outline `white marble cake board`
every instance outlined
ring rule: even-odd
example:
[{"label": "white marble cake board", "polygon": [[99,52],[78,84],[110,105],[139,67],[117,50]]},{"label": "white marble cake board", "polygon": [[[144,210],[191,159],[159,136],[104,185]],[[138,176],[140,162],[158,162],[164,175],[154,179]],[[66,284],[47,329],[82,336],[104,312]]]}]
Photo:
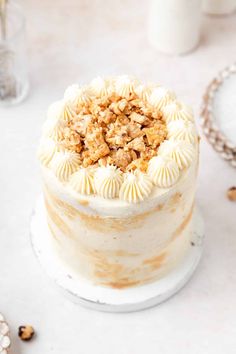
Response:
[{"label": "white marble cake board", "polygon": [[203,221],[198,209],[195,209],[193,216],[194,230],[192,237],[190,250],[181,264],[166,277],[154,283],[127,289],[112,289],[96,285],[83,278],[76,275],[61,262],[57,256],[52,250],[49,231],[46,219],[46,214],[42,197],[40,197],[36,204],[31,220],[31,240],[34,251],[41,265],[48,276],[52,278],[57,285],[69,296],[72,301],[93,309],[108,312],[131,312],[145,309],[161,303],[169,298],[176,293],[188,282],[195,270],[200,260],[202,252],[204,235],[204,228]]}]

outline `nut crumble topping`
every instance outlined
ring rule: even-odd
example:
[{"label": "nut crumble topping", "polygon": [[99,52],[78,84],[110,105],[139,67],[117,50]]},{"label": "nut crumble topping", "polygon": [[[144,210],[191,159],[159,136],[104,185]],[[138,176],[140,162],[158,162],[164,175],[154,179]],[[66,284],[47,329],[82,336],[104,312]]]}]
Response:
[{"label": "nut crumble topping", "polygon": [[159,145],[167,138],[167,128],[161,112],[157,109],[153,109],[146,101],[142,100],[134,93],[130,94],[129,98],[123,98],[114,93],[103,97],[93,97],[92,101],[81,102],[76,109],[76,115],[71,116],[71,119],[66,124],[61,144],[66,150],[74,151],[79,154],[82,166],[87,167],[92,165],[99,166],[114,165],[118,167],[123,171],[131,171],[137,168],[144,172],[147,170],[148,161],[157,154]]}]

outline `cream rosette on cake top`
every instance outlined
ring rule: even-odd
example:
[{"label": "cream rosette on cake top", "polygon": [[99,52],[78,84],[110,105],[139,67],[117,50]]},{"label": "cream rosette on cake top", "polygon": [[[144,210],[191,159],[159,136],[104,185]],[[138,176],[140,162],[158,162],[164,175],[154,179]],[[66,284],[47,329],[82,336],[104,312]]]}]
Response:
[{"label": "cream rosette on cake top", "polygon": [[148,174],[153,183],[157,186],[161,188],[168,188],[172,186],[178,181],[180,174],[179,168],[177,163],[171,158],[167,156],[154,156],[149,162],[148,170]]},{"label": "cream rosette on cake top", "polygon": [[185,141],[170,139],[163,142],[160,147],[158,152],[160,156],[165,156],[170,158],[175,161],[178,166],[180,170],[182,170],[189,167],[194,157],[195,153],[194,149],[192,144]]},{"label": "cream rosette on cake top", "polygon": [[48,114],[48,119],[51,120],[55,120],[69,123],[71,121],[75,118],[76,118],[76,113],[71,103],[68,101],[64,99],[59,101],[58,101],[53,104],[49,107]]},{"label": "cream rosette on cake top", "polygon": [[180,120],[171,121],[171,122],[167,124],[168,136],[168,138],[172,138],[176,140],[181,140],[186,141],[195,145],[197,137],[197,133],[195,125],[192,121],[186,121],[182,119],[178,119]]},{"label": "cream rosette on cake top", "polygon": [[119,195],[121,199],[127,202],[132,203],[137,203],[141,201],[142,201],[149,196],[152,190],[153,186],[153,185],[150,179],[147,174],[145,174],[138,170],[133,171],[135,172],[130,173],[126,173],[124,176],[124,181],[121,187]]},{"label": "cream rosette on cake top", "polygon": [[139,85],[139,81],[138,80],[127,75],[118,76],[114,84],[115,92],[121,97],[125,97],[123,98],[129,99],[131,94],[132,95],[135,91],[135,88]]},{"label": "cream rosette on cake top", "polygon": [[122,184],[123,178],[122,173],[117,167],[113,166],[108,166],[104,167],[98,167],[94,175],[94,184],[97,194],[107,199],[112,199],[118,197],[120,189]]},{"label": "cream rosette on cake top", "polygon": [[75,192],[86,195],[89,195],[94,193],[94,173],[93,169],[89,168],[83,168],[83,167],[78,169],[78,171],[77,171],[71,175],[69,182],[70,186]]},{"label": "cream rosette on cake top", "polygon": [[61,100],[56,102],[49,107],[47,115],[47,119],[43,126],[43,135],[48,137],[56,141],[60,141],[63,140],[64,136],[65,129],[69,123],[75,119],[76,119],[76,113],[71,103],[64,100]]},{"label": "cream rosette on cake top", "polygon": [[150,196],[153,189],[168,189],[178,183],[185,170],[189,168],[196,155],[197,135],[192,109],[177,100],[173,92],[163,87],[152,84],[142,84],[136,79],[126,75],[108,78],[96,77],[88,86],[71,85],[66,89],[63,99],[54,103],[49,108],[46,122],[43,128],[43,135],[38,152],[38,157],[42,165],[53,173],[60,182],[72,192],[88,196],[93,194],[108,200],[117,199],[130,203],[137,203],[141,202]]},{"label": "cream rosette on cake top", "polygon": [[80,163],[80,159],[78,154],[72,151],[61,151],[55,153],[52,160],[50,164],[52,170],[58,179],[62,182],[67,182],[69,178],[79,167]]},{"label": "cream rosette on cake top", "polygon": [[150,105],[154,107],[155,109],[162,110],[162,109],[176,98],[175,94],[171,91],[164,87],[160,86],[153,89],[149,97],[149,101]]},{"label": "cream rosette on cake top", "polygon": [[176,100],[175,101],[168,103],[162,110],[164,118],[167,124],[173,121],[181,120],[188,121],[194,121],[194,118],[192,109],[188,106]]},{"label": "cream rosette on cake top", "polygon": [[63,149],[60,144],[52,139],[48,138],[42,138],[37,152],[37,156],[41,163],[46,167],[48,167],[53,158],[56,152],[63,151]]},{"label": "cream rosette on cake top", "polygon": [[96,77],[98,78],[93,79],[90,85],[91,90],[97,98],[98,97],[106,97],[113,92],[114,88],[112,84],[113,84],[113,80],[111,79],[105,79],[101,77]]},{"label": "cream rosette on cake top", "polygon": [[144,101],[148,101],[153,89],[154,85],[152,84],[145,84],[147,85],[139,84],[141,85],[137,85],[134,89],[135,92],[138,96],[139,97]]},{"label": "cream rosette on cake top", "polygon": [[72,105],[72,106],[75,110],[79,109],[80,106],[84,104],[89,104],[91,101],[91,99],[88,88],[86,87],[82,87],[77,84],[73,84],[66,89],[64,93],[64,100]]},{"label": "cream rosette on cake top", "polygon": [[56,141],[60,141],[63,140],[64,134],[64,130],[66,126],[66,125],[65,121],[61,120],[60,118],[63,107],[63,103],[62,101],[58,101],[54,103],[49,107],[47,115],[47,119],[43,126],[43,136],[50,138]]}]

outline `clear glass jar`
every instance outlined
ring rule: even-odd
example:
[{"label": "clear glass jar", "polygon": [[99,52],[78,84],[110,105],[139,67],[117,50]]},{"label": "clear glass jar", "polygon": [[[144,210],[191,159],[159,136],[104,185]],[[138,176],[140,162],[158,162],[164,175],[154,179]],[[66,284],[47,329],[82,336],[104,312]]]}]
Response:
[{"label": "clear glass jar", "polygon": [[7,2],[2,0],[1,4],[0,23],[0,106],[5,105],[12,105],[21,102],[27,95],[29,90],[28,71],[26,46],[25,35],[25,19],[20,6],[17,4],[10,1]]}]

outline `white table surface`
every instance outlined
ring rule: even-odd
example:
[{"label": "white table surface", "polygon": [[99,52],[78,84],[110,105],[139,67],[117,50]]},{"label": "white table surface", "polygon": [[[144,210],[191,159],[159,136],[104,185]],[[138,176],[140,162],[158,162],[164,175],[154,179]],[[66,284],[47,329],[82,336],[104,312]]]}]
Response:
[{"label": "white table surface", "polygon": [[[225,195],[227,189],[236,183],[236,171],[219,157],[202,137],[199,185],[197,198],[206,222],[206,233],[205,252],[199,268],[190,282],[179,294],[156,308],[133,314],[110,314],[95,312],[75,305],[62,296],[43,273],[31,250],[29,238],[29,218],[36,198],[40,191],[39,168],[35,157],[35,153],[46,109],[50,102],[59,98],[68,84],[78,80],[85,82],[100,74],[126,73],[137,75],[142,79],[157,81],[175,89],[184,100],[193,105],[197,116],[205,86],[217,71],[234,61],[236,57],[236,15],[221,18],[205,17],[203,23],[204,31],[199,48],[192,54],[182,57],[169,57],[157,52],[148,45],[146,38],[146,2],[131,0],[122,1],[82,0],[35,1],[25,0],[25,10],[27,15],[30,62],[31,91],[28,99],[16,108],[0,109],[1,132],[0,147],[0,198],[1,202],[0,239],[0,308],[10,323],[13,339],[12,354],[80,353],[85,354],[141,354],[145,353],[178,354],[236,354],[236,204],[228,201]],[[29,343],[20,342],[17,336],[17,326],[26,323],[32,324],[38,333],[36,339]]]}]

